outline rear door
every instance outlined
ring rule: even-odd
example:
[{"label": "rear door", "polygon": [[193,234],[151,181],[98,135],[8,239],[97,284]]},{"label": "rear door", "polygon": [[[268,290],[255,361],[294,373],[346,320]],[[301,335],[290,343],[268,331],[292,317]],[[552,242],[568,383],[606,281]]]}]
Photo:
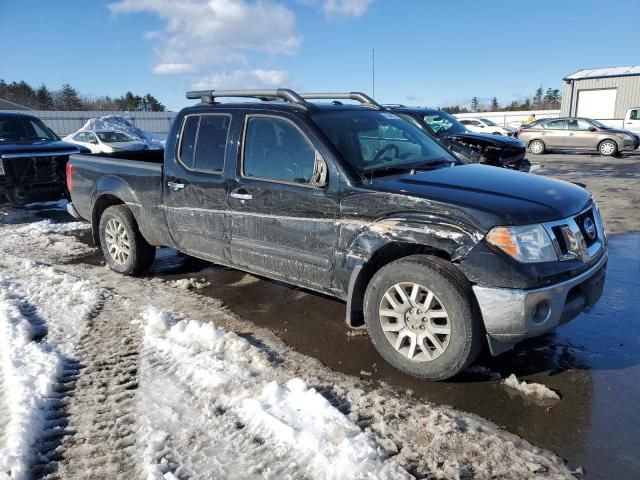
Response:
[{"label": "rear door", "polygon": [[566,146],[567,142],[567,138],[566,121],[561,119],[546,121],[541,126],[540,137],[548,148],[562,148]]},{"label": "rear door", "polygon": [[164,192],[166,216],[169,230],[176,246],[179,250],[199,257],[214,260],[228,260],[228,232],[225,221],[227,205],[227,180],[223,174],[225,162],[232,161],[235,148],[227,148],[234,118],[229,112],[188,114],[183,118],[178,142],[172,159],[165,162]]},{"label": "rear door", "polygon": [[[339,228],[339,178],[333,165],[325,160],[329,154],[303,122],[285,112],[261,113],[248,113],[244,121],[241,156],[236,171],[236,177],[230,184],[229,202],[231,219],[231,256],[234,264],[278,278],[321,290],[329,289],[332,285],[332,275]],[[313,182],[324,176],[328,179],[322,185]],[[325,175],[317,175],[324,169]]]},{"label": "rear door", "polygon": [[569,148],[592,149],[596,149],[598,136],[596,131],[590,131],[594,127],[587,121],[579,119],[571,119],[567,121],[567,138],[565,146]]}]

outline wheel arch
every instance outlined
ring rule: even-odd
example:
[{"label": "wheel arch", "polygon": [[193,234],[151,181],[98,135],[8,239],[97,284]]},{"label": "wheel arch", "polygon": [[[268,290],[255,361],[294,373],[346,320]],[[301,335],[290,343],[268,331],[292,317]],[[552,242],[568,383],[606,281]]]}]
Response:
[{"label": "wheel arch", "polygon": [[122,199],[115,195],[110,193],[104,193],[96,198],[93,203],[91,218],[92,235],[95,245],[100,245],[99,225],[102,215],[107,208],[116,205],[127,205]]}]

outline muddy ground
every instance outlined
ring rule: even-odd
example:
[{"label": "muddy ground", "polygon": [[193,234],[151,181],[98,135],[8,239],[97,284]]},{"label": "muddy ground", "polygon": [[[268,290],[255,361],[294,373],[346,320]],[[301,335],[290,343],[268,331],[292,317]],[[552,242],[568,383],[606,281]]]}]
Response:
[{"label": "muddy ground", "polygon": [[[268,328],[286,343],[302,353],[315,357],[332,369],[375,382],[383,382],[403,391],[410,390],[418,398],[455,407],[485,417],[541,447],[554,451],[575,467],[583,467],[587,478],[628,479],[640,478],[640,455],[636,444],[640,434],[640,332],[640,299],[637,294],[640,278],[640,222],[637,210],[640,205],[640,154],[617,158],[606,158],[590,154],[576,155],[551,154],[542,156],[529,156],[538,174],[585,184],[599,203],[611,242],[611,257],[604,297],[591,311],[545,337],[525,342],[511,352],[492,358],[485,352],[477,362],[504,377],[513,373],[527,380],[542,383],[558,392],[563,399],[554,405],[542,405],[509,393],[495,378],[466,374],[448,382],[430,383],[405,376],[385,364],[374,350],[364,332],[349,330],[344,323],[344,304],[336,300],[234,270],[220,267],[179,255],[168,249],[163,249],[150,276],[169,281],[192,278],[202,279],[211,284],[198,292],[202,295],[222,300],[234,313]],[[84,257],[80,262],[102,264],[101,254]],[[89,243],[88,234],[79,238]]]}]

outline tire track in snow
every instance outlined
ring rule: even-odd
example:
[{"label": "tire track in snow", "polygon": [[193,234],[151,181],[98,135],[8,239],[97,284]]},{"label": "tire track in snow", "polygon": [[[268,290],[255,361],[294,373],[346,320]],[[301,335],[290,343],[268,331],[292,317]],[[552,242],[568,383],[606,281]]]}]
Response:
[{"label": "tire track in snow", "polygon": [[111,296],[106,301],[78,348],[78,355],[82,363],[79,369],[69,371],[69,379],[75,384],[65,409],[69,417],[69,434],[47,454],[54,461],[39,467],[40,478],[51,479],[96,479],[137,478],[141,476],[136,461],[134,406],[136,399],[139,346],[140,337],[136,327],[129,322],[136,312],[129,309],[129,302]]}]

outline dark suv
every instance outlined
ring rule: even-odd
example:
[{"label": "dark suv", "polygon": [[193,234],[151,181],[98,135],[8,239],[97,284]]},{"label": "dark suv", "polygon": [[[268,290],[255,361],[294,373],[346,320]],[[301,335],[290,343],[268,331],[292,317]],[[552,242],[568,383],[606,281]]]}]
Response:
[{"label": "dark suv", "polygon": [[[318,104],[312,101],[328,94],[300,95],[288,89],[255,91],[206,91],[189,93],[187,98],[203,98],[202,102],[179,112],[168,136],[163,163],[80,155],[70,157],[68,175],[72,215],[91,221],[96,242],[101,245],[109,267],[124,274],[141,274],[153,263],[156,246],[170,246],[188,254],[335,296],[347,302],[347,323],[355,329],[366,325],[373,344],[384,359],[407,374],[433,379],[449,378],[472,362],[486,341],[495,355],[522,339],[542,334],[589,308],[601,295],[607,259],[606,239],[596,205],[587,191],[574,185],[500,168],[461,163],[422,130],[359,93],[330,96],[360,100],[361,105]],[[247,103],[218,103],[223,97],[250,97],[264,100]]]}]

